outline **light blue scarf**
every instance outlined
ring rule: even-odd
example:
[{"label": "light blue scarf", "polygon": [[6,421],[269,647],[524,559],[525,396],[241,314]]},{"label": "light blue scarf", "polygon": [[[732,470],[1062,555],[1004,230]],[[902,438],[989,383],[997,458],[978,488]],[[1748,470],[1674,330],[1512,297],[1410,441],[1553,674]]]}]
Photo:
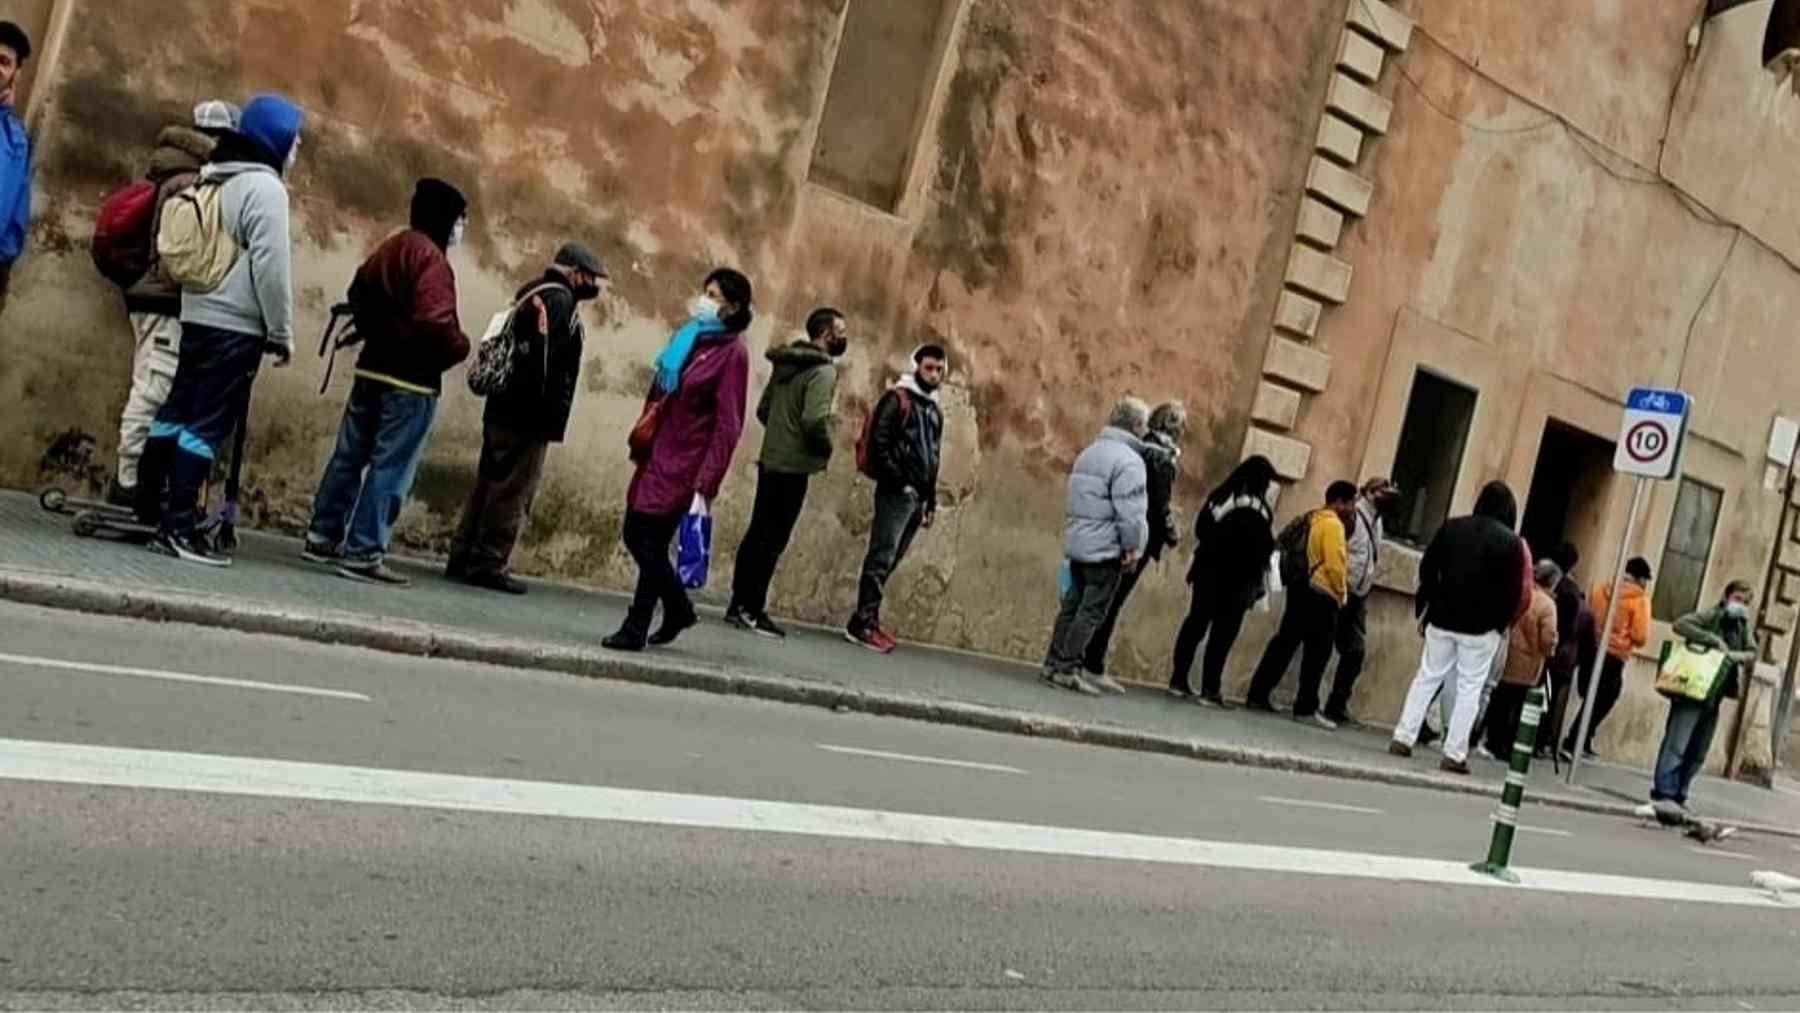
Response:
[{"label": "light blue scarf", "polygon": [[682,373],[695,347],[703,337],[726,332],[725,324],[716,319],[706,320],[699,318],[690,318],[674,335],[670,341],[654,360],[653,364],[656,370],[656,387],[662,394],[672,394],[678,390]]}]

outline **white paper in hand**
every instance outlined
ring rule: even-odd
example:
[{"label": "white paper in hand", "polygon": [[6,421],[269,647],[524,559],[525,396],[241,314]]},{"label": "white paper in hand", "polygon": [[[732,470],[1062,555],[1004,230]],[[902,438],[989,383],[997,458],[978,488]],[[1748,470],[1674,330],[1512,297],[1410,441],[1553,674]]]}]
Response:
[{"label": "white paper in hand", "polygon": [[481,338],[484,343],[495,339],[505,332],[512,318],[512,310],[508,309],[495,314],[491,319]]}]

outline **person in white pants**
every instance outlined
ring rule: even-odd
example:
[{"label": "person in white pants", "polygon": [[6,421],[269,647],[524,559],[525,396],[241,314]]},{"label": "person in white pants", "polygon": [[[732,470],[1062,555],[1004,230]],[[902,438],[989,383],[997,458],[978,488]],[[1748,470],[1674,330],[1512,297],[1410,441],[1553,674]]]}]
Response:
[{"label": "person in white pants", "polygon": [[[113,503],[128,507],[134,505],[139,463],[153,420],[169,395],[178,365],[181,335],[180,290],[153,260],[148,270],[123,292],[135,342],[131,389],[120,418],[118,471],[107,496]],[[177,124],[162,129],[145,178],[157,186],[157,214],[166,200],[192,184],[212,152],[218,137],[237,127],[238,107],[227,102],[212,99],[195,106],[192,128]]]},{"label": "person in white pants", "polygon": [[1522,541],[1512,530],[1517,518],[1516,500],[1505,483],[1491,482],[1483,489],[1472,514],[1446,522],[1430,543],[1421,562],[1416,607],[1422,619],[1425,642],[1420,667],[1410,689],[1389,752],[1410,757],[1432,698],[1453,678],[1454,700],[1444,745],[1442,769],[1466,775],[1470,735],[1481,705],[1483,691],[1502,641],[1501,632],[1514,623],[1529,595],[1531,566]]}]

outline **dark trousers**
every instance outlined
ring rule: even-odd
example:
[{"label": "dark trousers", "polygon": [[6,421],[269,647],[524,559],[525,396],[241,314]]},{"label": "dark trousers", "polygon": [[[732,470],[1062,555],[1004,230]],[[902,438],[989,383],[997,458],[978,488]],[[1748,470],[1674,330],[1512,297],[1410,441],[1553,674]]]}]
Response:
[{"label": "dark trousers", "polygon": [[1123,568],[1120,561],[1116,559],[1096,563],[1070,562],[1072,586],[1063,596],[1053,630],[1045,663],[1045,673],[1058,675],[1078,673],[1081,669],[1084,656],[1096,631],[1105,618],[1121,579]]},{"label": "dark trousers", "polygon": [[1250,595],[1237,589],[1223,590],[1215,584],[1202,579],[1193,583],[1189,610],[1179,631],[1174,650],[1174,666],[1170,682],[1172,688],[1191,691],[1190,671],[1201,641],[1206,641],[1201,690],[1202,695],[1217,696],[1221,694],[1224,667],[1242,627],[1244,619],[1251,605]]},{"label": "dark trousers", "polygon": [[1714,735],[1719,715],[1719,705],[1678,699],[1671,701],[1669,714],[1655,767],[1652,800],[1669,800],[1685,805],[1694,779],[1704,766]]},{"label": "dark trousers", "polygon": [[[1497,683],[1492,691],[1485,717],[1485,740],[1488,751],[1495,757],[1503,761],[1510,761],[1526,701],[1532,687],[1504,682]],[[1546,734],[1540,726],[1539,736]],[[1546,716],[1540,718],[1540,722],[1547,720]]]},{"label": "dark trousers", "polygon": [[548,444],[492,422],[484,424],[483,443],[475,482],[452,544],[449,566],[468,575],[505,573],[518,536],[527,518],[542,475]]},{"label": "dark trousers", "polygon": [[789,542],[803,507],[809,484],[809,475],[774,472],[759,466],[758,480],[751,519],[738,550],[733,575],[732,605],[760,614],[766,609],[768,593],[776,567]]},{"label": "dark trousers", "polygon": [[627,513],[623,528],[623,542],[639,569],[639,575],[624,625],[625,632],[641,637],[648,634],[657,606],[662,605],[664,622],[693,615],[694,608],[679,578],[671,559],[671,547],[684,514],[654,515],[632,511]]},{"label": "dark trousers", "polygon": [[[1608,654],[1603,661],[1594,692],[1593,707],[1593,717],[1585,747],[1590,750],[1602,724],[1615,705],[1621,693],[1625,660]],[[1582,713],[1588,703],[1584,700],[1583,707],[1578,709],[1574,720],[1570,725],[1563,744],[1564,749],[1573,752],[1580,729]],[[1577,675],[1577,692],[1585,689],[1585,672]]]},{"label": "dark trousers", "polygon": [[870,533],[870,545],[862,567],[857,608],[849,624],[852,633],[879,628],[881,610],[887,581],[907,553],[923,520],[923,508],[919,494],[909,488],[877,486],[874,498],[874,515]]},{"label": "dark trousers", "polygon": [[1310,586],[1288,590],[1288,600],[1278,632],[1270,643],[1254,675],[1249,695],[1251,703],[1267,704],[1273,692],[1285,676],[1296,651],[1302,652],[1298,690],[1294,702],[1293,713],[1298,717],[1309,717],[1318,711],[1320,683],[1329,660],[1336,627],[1338,607],[1334,599]]},{"label": "dark trousers", "polygon": [[1339,660],[1330,695],[1325,708],[1326,715],[1334,719],[1345,719],[1356,682],[1362,672],[1366,658],[1367,632],[1367,597],[1351,595],[1336,617],[1335,644]]},{"label": "dark trousers", "polygon": [[1568,702],[1572,694],[1572,687],[1576,676],[1571,672],[1566,673],[1553,671],[1549,675],[1550,693],[1542,726],[1539,731],[1537,748],[1540,753],[1553,749],[1561,732],[1562,724],[1566,717]]},{"label": "dark trousers", "polygon": [[1148,562],[1144,561],[1122,572],[1105,616],[1093,633],[1085,651],[1083,665],[1086,671],[1095,674],[1103,674],[1106,670],[1106,659],[1119,616],[1127,599],[1137,585]]},{"label": "dark trousers", "polygon": [[169,394],[151,426],[140,468],[137,511],[142,519],[159,522],[165,532],[186,536],[198,526],[200,497],[213,468],[219,450],[246,418],[253,384],[264,353],[264,338],[199,325],[183,324],[180,361]]}]

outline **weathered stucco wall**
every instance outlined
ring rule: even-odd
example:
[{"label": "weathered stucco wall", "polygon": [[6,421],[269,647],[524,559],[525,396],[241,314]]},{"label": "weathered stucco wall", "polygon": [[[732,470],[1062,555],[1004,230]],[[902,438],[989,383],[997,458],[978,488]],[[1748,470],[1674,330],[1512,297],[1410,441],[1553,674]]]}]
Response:
[{"label": "weathered stucco wall", "polygon": [[[1064,471],[1120,392],[1187,400],[1195,426],[1182,494],[1192,502],[1236,460],[1343,7],[1341,0],[1276,5],[1109,3],[1093,0],[968,0],[939,86],[919,81],[937,114],[915,154],[917,186],[890,215],[805,182],[848,1],[442,0],[213,3],[209,0],[73,0],[66,54],[42,97],[41,213],[0,334],[0,399],[13,440],[0,441],[0,480],[13,486],[110,474],[116,417],[128,380],[126,325],[116,298],[94,275],[82,248],[97,200],[137,169],[156,130],[202,98],[272,87],[296,96],[313,114],[295,185],[302,354],[290,370],[264,372],[254,405],[247,507],[259,524],[298,527],[335,429],[344,383],[318,398],[319,363],[306,345],[366,249],[402,218],[412,177],[439,173],[466,187],[474,204],[469,246],[455,255],[466,327],[477,328],[565,237],[590,238],[612,266],[616,287],[590,326],[590,356],[569,444],[555,449],[519,569],[618,586],[631,576],[617,542],[626,472],[622,443],[649,374],[645,365],[709,264],[734,262],[757,280],[761,315],[752,344],[787,339],[810,306],[830,301],[851,312],[857,340],[839,397],[846,448],[873,397],[919,340],[938,337],[953,349],[943,518],[892,587],[892,622],[900,636],[1026,655],[1039,651],[1053,607]],[[819,485],[776,589],[782,611],[840,622],[852,601],[869,500],[845,453]],[[479,440],[479,407],[453,375],[400,538],[411,548],[442,549],[471,477]],[[1162,666],[1185,592],[1174,564],[1150,580],[1119,643],[1123,671]],[[723,573],[748,513],[758,430],[752,423],[719,510]]]}]

